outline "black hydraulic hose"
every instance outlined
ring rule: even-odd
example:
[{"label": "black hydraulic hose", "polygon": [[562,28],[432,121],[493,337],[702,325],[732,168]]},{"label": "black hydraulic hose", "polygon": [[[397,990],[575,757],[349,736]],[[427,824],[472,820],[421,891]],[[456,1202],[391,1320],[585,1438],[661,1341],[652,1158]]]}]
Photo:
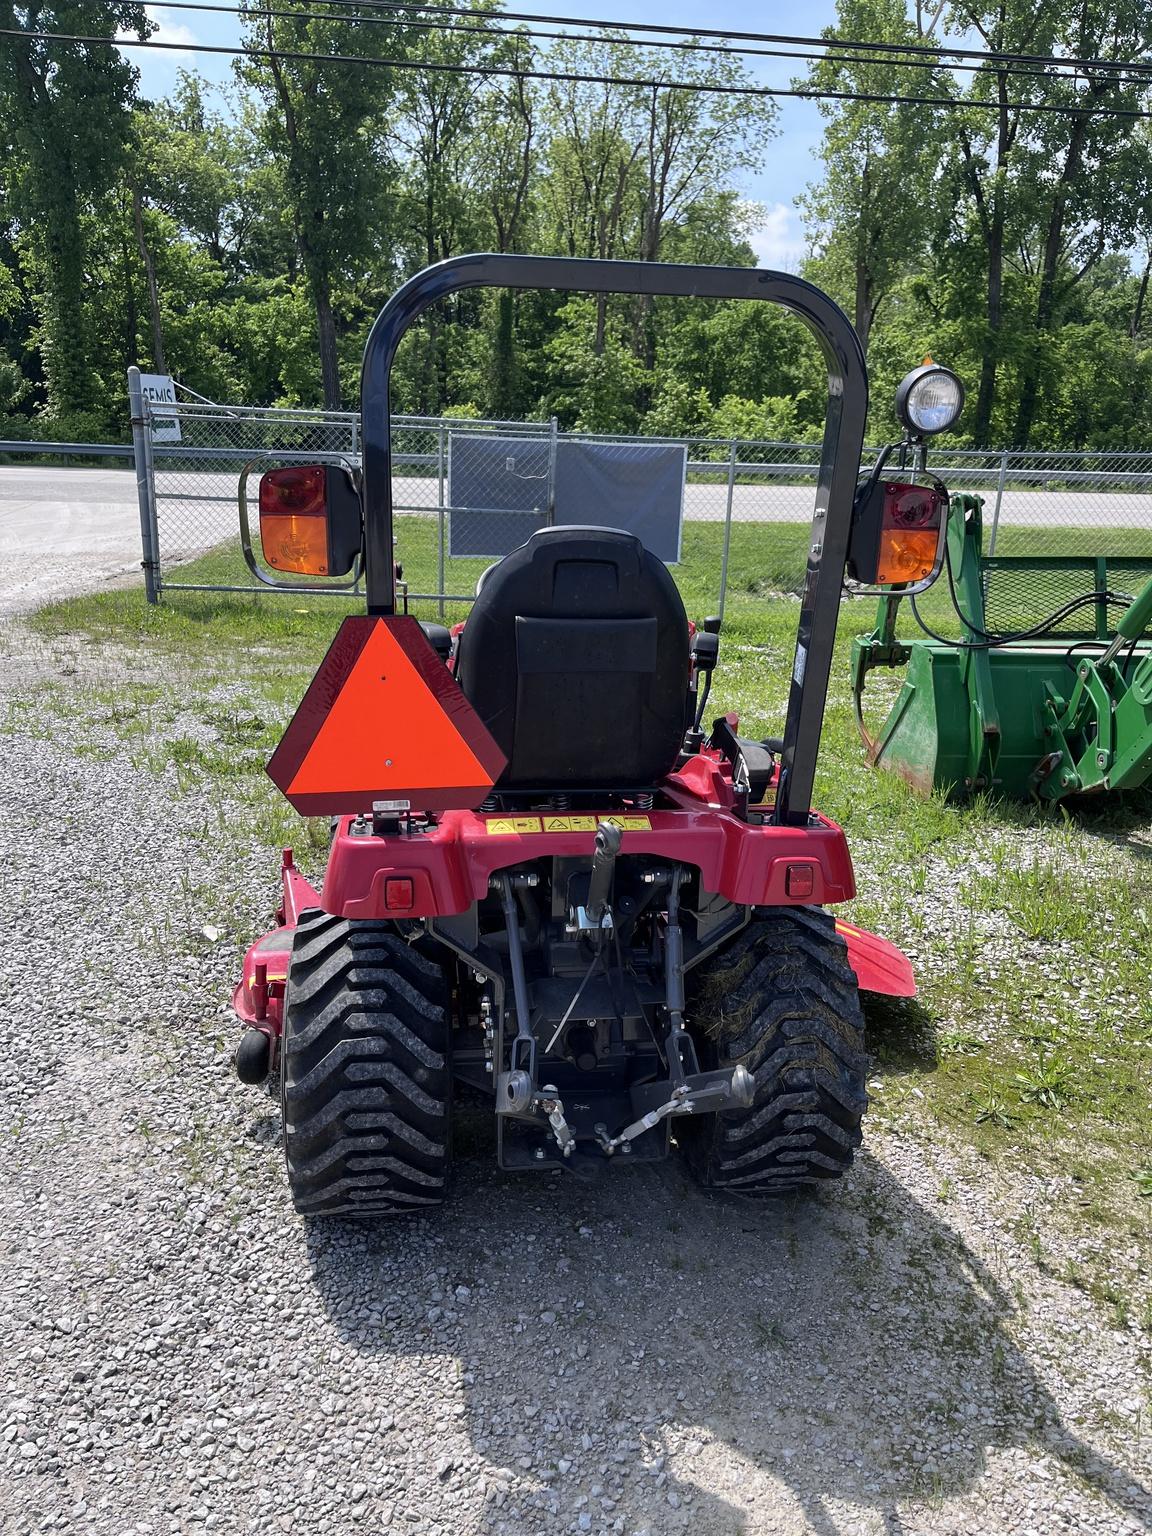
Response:
[{"label": "black hydraulic hose", "polygon": [[[1078,651],[1090,648],[1107,649],[1110,641],[1093,639],[1076,641],[1064,651],[1064,660],[1075,670],[1074,655]],[[1130,681],[1129,673],[1136,648],[1143,636],[1138,636],[1133,639],[1128,648],[1120,668],[1120,674],[1126,681]]]},{"label": "black hydraulic hose", "polygon": [[882,447],[864,485],[858,488],[856,497],[857,503],[864,494],[871,492],[878,480],[889,458],[896,448],[903,445],[898,443],[891,443]]},{"label": "black hydraulic hose", "polygon": [[945,566],[953,609],[963,625],[981,638],[975,641],[956,640],[941,636],[928,625],[920,613],[915,596],[908,598],[918,626],[931,638],[939,643],[958,649],[973,650],[995,649],[1016,641],[1038,638],[1048,633],[1072,613],[1083,607],[1105,601],[1115,605],[1130,606],[1134,599],[1126,594],[1114,593],[1109,590],[1096,591],[1071,601],[1032,627],[1016,632],[996,634],[984,630],[969,619],[962,609],[956,588],[950,549],[946,543],[945,548]]},{"label": "black hydraulic hose", "polygon": [[703,691],[700,697],[694,721],[693,730],[700,730],[702,721],[710,692],[712,679],[712,668],[706,672]]},{"label": "black hydraulic hose", "polygon": [[[982,640],[966,641],[942,636],[930,627],[919,612],[914,596],[909,599],[914,616],[919,626],[929,638],[955,649],[986,650],[1003,647],[1015,641],[1037,638],[1049,633],[1056,626],[1078,609],[1105,600],[1116,607],[1131,602],[1124,595],[1105,590],[1088,594],[1069,603],[1032,628],[1008,634],[994,635]],[[957,616],[966,624],[965,616],[957,610]],[[973,625],[975,633],[984,633]]]}]

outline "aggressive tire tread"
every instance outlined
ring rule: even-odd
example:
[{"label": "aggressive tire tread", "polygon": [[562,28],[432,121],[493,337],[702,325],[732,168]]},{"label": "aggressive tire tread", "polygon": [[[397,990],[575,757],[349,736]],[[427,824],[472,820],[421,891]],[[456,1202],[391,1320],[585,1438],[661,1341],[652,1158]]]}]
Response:
[{"label": "aggressive tire tread", "polygon": [[281,1076],[285,1155],[294,1206],[302,1214],[367,1216],[425,1208],[442,1202],[447,1184],[449,1135],[448,986],[443,968],[416,951],[384,922],[342,920],[322,912],[304,913],[296,932],[286,987]]},{"label": "aggressive tire tread", "polygon": [[688,1021],[704,1057],[717,1066],[744,1065],[754,1077],[755,1096],[751,1107],[685,1125],[683,1138],[691,1165],[704,1185],[748,1195],[774,1195],[843,1175],[861,1141],[861,1124],[866,1105],[867,1057],[856,980],[832,917],[818,909],[790,908],[762,912],[722,951],[688,974]]}]

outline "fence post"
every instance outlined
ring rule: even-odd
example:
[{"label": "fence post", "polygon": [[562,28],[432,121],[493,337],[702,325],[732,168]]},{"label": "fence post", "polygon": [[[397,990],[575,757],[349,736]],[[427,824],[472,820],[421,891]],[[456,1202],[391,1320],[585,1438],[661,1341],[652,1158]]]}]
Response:
[{"label": "fence post", "polygon": [[993,556],[995,551],[1002,499],[1006,478],[1009,454],[1007,449],[1001,452],[1000,466],[996,491],[996,497],[989,543],[988,554]]},{"label": "fence post", "polygon": [[438,427],[437,462],[438,497],[438,576],[437,580],[438,602],[438,611],[441,621],[445,616],[445,438],[445,430],[442,420]]},{"label": "fence post", "polygon": [[725,610],[732,522],[734,506],[734,492],[737,458],[737,442],[731,439],[728,466],[725,524],[723,538],[719,601],[719,618],[723,619]]},{"label": "fence post", "polygon": [[145,416],[140,369],[132,365],[127,371],[127,377],[133,445],[133,458],[136,477],[140,524],[142,559],[147,604],[154,605],[158,603],[158,560],[154,535],[155,529],[151,496],[151,467],[148,438],[148,428]]},{"label": "fence post", "polygon": [[546,526],[554,526],[555,518],[557,449],[558,445],[558,419],[554,414],[550,420],[550,432],[547,486]]}]

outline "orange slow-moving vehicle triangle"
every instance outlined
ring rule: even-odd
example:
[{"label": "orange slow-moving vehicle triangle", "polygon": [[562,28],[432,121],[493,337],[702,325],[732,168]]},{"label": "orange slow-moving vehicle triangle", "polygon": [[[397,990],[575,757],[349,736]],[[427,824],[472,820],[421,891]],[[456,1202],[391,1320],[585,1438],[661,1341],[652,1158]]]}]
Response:
[{"label": "orange slow-moving vehicle triangle", "polygon": [[267,766],[268,774],[299,812],[317,815],[369,810],[375,799],[405,799],[416,809],[436,810],[475,806],[487,796],[507,761],[414,618],[402,616],[385,618],[355,617],[345,619],[285,734]]}]

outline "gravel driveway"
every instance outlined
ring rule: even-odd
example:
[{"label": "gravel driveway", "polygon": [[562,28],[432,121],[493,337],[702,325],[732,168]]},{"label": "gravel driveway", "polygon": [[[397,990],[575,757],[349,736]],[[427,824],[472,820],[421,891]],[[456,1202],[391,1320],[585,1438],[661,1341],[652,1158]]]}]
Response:
[{"label": "gravel driveway", "polygon": [[[0,715],[4,756],[0,903],[6,935],[0,1050],[5,1139],[0,1266],[3,1435],[0,1527],[7,1536],[53,1531],[108,1536],[216,1531],[440,1536],[596,1532],[724,1536],[1132,1533],[1152,1530],[1152,1452],[1136,1331],[1113,1327],[1089,1297],[1036,1268],[1018,1235],[1021,1210],[1045,1210],[1046,1186],[906,1134],[878,1133],[846,1185],[808,1205],[755,1208],[702,1195],[674,1165],[618,1170],[594,1183],[497,1175],[486,1118],[457,1127],[464,1161],[448,1211],[381,1227],[302,1221],[291,1212],[280,1165],[277,1106],[230,1076],[227,995],[244,941],[268,915],[275,865],[223,804],[180,793],[175,776],[137,768],[112,723],[73,754],[67,709],[47,694],[42,714]],[[47,650],[16,626],[0,634],[5,687],[24,701],[47,675],[81,689],[113,663],[89,651]]]}]

